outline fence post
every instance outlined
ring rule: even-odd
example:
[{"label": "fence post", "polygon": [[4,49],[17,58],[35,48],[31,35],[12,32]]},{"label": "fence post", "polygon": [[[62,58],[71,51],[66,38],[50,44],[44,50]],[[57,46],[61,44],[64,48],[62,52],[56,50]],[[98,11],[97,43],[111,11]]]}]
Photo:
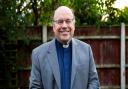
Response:
[{"label": "fence post", "polygon": [[47,26],[45,25],[43,25],[42,34],[42,41],[43,43],[47,42]]},{"label": "fence post", "polygon": [[121,48],[120,46],[121,50],[121,60],[120,58],[121,64],[121,71],[120,69],[121,75],[121,89],[125,89],[125,24],[123,23],[121,23]]}]

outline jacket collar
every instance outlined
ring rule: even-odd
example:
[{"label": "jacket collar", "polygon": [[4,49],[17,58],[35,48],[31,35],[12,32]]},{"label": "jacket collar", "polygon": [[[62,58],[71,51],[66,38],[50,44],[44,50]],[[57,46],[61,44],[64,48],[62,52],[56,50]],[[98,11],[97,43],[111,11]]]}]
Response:
[{"label": "jacket collar", "polygon": [[[57,83],[57,84],[59,88],[60,89],[61,89],[60,77],[59,64],[58,62],[56,48],[55,43],[55,39],[53,39],[49,45],[49,48],[48,53],[49,51],[48,59],[53,72],[53,74]],[[73,84],[76,72],[77,63],[80,63],[78,62],[79,60],[78,51],[77,53],[78,49],[77,48],[78,46],[76,40],[77,39],[72,38],[72,65],[71,80],[71,89],[72,89]]]}]

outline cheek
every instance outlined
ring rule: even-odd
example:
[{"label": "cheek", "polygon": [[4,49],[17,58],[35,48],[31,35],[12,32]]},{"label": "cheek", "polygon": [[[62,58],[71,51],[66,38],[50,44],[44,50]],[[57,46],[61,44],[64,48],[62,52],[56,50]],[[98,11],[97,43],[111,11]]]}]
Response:
[{"label": "cheek", "polygon": [[71,27],[72,30],[70,31],[73,32],[75,31],[75,26],[73,24]]},{"label": "cheek", "polygon": [[53,26],[53,31],[56,35],[57,34],[59,27],[60,26],[54,25]]},{"label": "cheek", "polygon": [[53,27],[54,30],[58,29],[60,27],[58,25],[54,24]]}]

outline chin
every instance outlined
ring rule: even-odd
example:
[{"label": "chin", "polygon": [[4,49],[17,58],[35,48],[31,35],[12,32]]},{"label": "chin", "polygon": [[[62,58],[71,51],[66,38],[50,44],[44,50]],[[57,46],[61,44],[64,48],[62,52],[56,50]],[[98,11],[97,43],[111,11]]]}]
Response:
[{"label": "chin", "polygon": [[70,40],[71,37],[67,36],[65,36],[60,38],[63,40]]},{"label": "chin", "polygon": [[67,39],[61,39],[62,42],[66,43],[71,39],[69,38]]},{"label": "chin", "polygon": [[71,37],[69,36],[62,36],[61,35],[60,40],[65,43],[66,42],[67,43],[70,39],[71,41]]},{"label": "chin", "polygon": [[69,38],[64,38],[60,40],[64,41],[69,41],[71,39]]}]

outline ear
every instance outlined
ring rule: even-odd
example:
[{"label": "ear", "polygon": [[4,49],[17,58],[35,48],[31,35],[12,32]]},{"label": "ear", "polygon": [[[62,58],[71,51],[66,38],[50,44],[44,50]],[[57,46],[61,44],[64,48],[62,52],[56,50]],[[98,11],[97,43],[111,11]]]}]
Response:
[{"label": "ear", "polygon": [[53,32],[55,32],[55,24],[53,22]]}]

